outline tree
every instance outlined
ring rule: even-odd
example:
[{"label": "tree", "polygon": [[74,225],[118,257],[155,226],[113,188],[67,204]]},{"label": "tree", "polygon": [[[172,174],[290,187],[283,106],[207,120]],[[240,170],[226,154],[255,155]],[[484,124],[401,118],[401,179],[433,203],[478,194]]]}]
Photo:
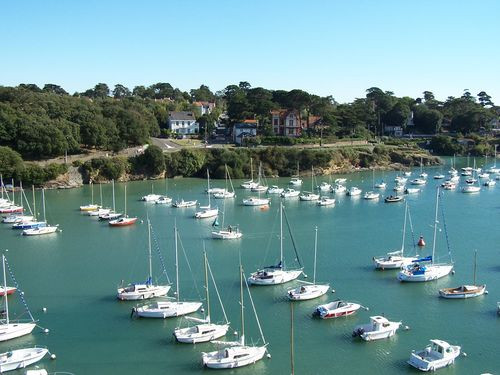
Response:
[{"label": "tree", "polygon": [[432,109],[428,109],[425,105],[418,105],[414,111],[414,123],[417,129],[420,133],[427,134],[433,134],[439,132],[442,123],[443,115],[437,110]]},{"label": "tree", "polygon": [[68,95],[68,93],[60,86],[53,84],[45,84],[42,90],[44,92],[53,93],[59,95]]},{"label": "tree", "polygon": [[4,179],[13,178],[19,178],[24,168],[23,160],[19,154],[8,147],[0,146],[0,172]]},{"label": "tree", "polygon": [[398,101],[388,112],[383,115],[383,122],[388,125],[395,126],[399,126],[404,127],[408,118],[410,114],[410,108],[408,104],[401,100]]},{"label": "tree", "polygon": [[110,90],[107,84],[103,83],[99,83],[93,88],[94,98],[99,98],[103,99],[109,96]]},{"label": "tree", "polygon": [[494,104],[491,100],[491,96],[488,95],[485,91],[481,91],[481,92],[477,94],[480,105],[484,107],[487,106],[494,106]]},{"label": "tree", "polygon": [[121,84],[116,84],[114,87],[113,93],[113,97],[116,99],[123,99],[123,98],[131,96],[131,92],[130,91],[128,88]]},{"label": "tree", "polygon": [[144,152],[141,159],[142,163],[147,174],[155,176],[159,175],[165,171],[165,159],[162,150],[157,146],[153,145],[149,145],[149,146]]},{"label": "tree", "polygon": [[215,100],[215,95],[210,91],[209,87],[205,85],[201,85],[198,89],[192,89],[190,92],[191,97],[193,101],[197,101],[214,102]]}]

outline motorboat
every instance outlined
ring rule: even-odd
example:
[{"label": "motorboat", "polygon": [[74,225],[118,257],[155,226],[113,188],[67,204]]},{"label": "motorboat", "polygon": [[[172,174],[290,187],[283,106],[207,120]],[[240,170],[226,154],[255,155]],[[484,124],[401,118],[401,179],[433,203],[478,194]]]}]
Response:
[{"label": "motorboat", "polygon": [[365,193],[363,198],[366,200],[376,200],[380,198],[380,194],[378,193],[372,192],[374,191],[370,191]]},{"label": "motorboat", "polygon": [[117,213],[111,210],[106,213],[101,213],[103,214],[98,215],[98,219],[102,221],[107,221],[116,220],[124,215],[121,213]]},{"label": "motorboat", "polygon": [[361,195],[362,191],[362,190],[357,187],[353,186],[355,187],[351,187],[347,192],[347,195],[350,196],[357,196]]},{"label": "motorboat", "polygon": [[301,186],[303,182],[299,177],[292,177],[290,181],[289,182],[290,185],[295,186]]},{"label": "motorboat", "polygon": [[395,203],[400,202],[404,200],[404,198],[405,197],[396,195],[396,196],[391,195],[387,197],[383,200],[387,203]]},{"label": "motorboat", "polygon": [[331,198],[326,196],[322,196],[318,201],[317,204],[319,206],[325,206],[334,205],[336,201],[335,198]]},{"label": "motorboat", "polygon": [[17,223],[33,221],[34,217],[30,215],[29,215],[12,214],[7,216],[2,219],[2,223],[9,224],[17,224]]},{"label": "motorboat", "polygon": [[446,176],[443,174],[437,174],[432,177],[435,179],[444,179]]},{"label": "motorboat", "polygon": [[428,182],[425,179],[421,178],[416,178],[418,179],[414,179],[409,182],[413,185],[424,185]]},{"label": "motorboat", "polygon": [[481,179],[489,179],[490,175],[489,173],[484,172],[479,174],[478,173],[478,178]]},{"label": "motorboat", "polygon": [[425,372],[432,371],[451,365],[460,354],[461,348],[460,346],[453,346],[442,340],[436,339],[432,339],[427,347],[419,351],[412,351],[408,364],[415,368]]},{"label": "motorboat", "polygon": [[406,194],[416,194],[420,192],[420,189],[416,188],[406,188],[404,192]]},{"label": "motorboat", "polygon": [[375,340],[388,338],[394,335],[401,326],[402,322],[393,322],[382,316],[371,316],[370,319],[370,323],[356,326],[353,331],[352,336],[355,337],[359,337],[366,341],[371,341]]},{"label": "motorboat", "polygon": [[239,230],[238,226],[233,226],[229,225],[226,229],[219,230],[217,231],[213,231],[211,232],[212,238],[217,239],[227,240],[234,239],[238,239],[242,238],[243,234]]},{"label": "motorboat", "polygon": [[334,183],[337,184],[341,185],[346,183],[347,181],[347,179],[345,178],[338,178],[334,180]]},{"label": "motorboat", "polygon": [[302,201],[318,201],[321,195],[310,192],[303,192],[299,195],[299,199]]},{"label": "motorboat", "polygon": [[268,188],[267,193],[270,194],[279,194],[283,193],[284,189],[285,188],[281,188],[276,185],[272,185],[272,186]]},{"label": "motorboat", "polygon": [[479,193],[481,189],[479,186],[471,185],[467,185],[463,187],[462,188],[462,193],[472,194],[475,193]]},{"label": "motorboat", "polygon": [[475,297],[480,296],[484,294],[486,290],[486,285],[485,284],[481,285],[464,285],[454,288],[444,288],[439,290],[439,295],[444,298],[453,299],[463,299]]},{"label": "motorboat", "polygon": [[266,192],[268,190],[268,186],[262,185],[261,186],[260,184],[256,186],[251,188],[251,191],[254,192]]},{"label": "motorboat", "polygon": [[361,308],[360,304],[344,301],[339,299],[326,304],[320,305],[314,310],[313,315],[318,317],[322,319],[326,319],[333,318],[349,316],[354,314]]},{"label": "motorboat", "polygon": [[219,212],[218,208],[212,208],[209,206],[206,208],[202,209],[202,210],[195,213],[194,217],[197,219],[202,219],[215,217],[217,216]]},{"label": "motorboat", "polygon": [[467,179],[464,181],[468,184],[474,184],[479,181],[475,178],[472,177]]},{"label": "motorboat", "polygon": [[375,188],[380,189],[385,189],[387,186],[387,184],[383,181],[380,182],[374,185]]},{"label": "motorboat", "polygon": [[248,206],[260,206],[269,205],[270,201],[268,198],[252,197],[245,199],[242,201],[243,205]]},{"label": "motorboat", "polygon": [[496,181],[491,179],[486,180],[483,184],[483,186],[490,187],[492,187],[496,185]]},{"label": "motorboat", "polygon": [[406,188],[407,187],[403,184],[398,184],[394,186],[393,191],[398,192],[404,192]]},{"label": "motorboat", "polygon": [[185,201],[183,198],[182,200],[174,202],[172,205],[173,207],[178,208],[185,208],[192,207],[196,206],[197,202],[197,200]]},{"label": "motorboat", "polygon": [[223,193],[227,190],[224,188],[214,187],[210,187],[206,189],[205,188],[205,192],[208,194]]},{"label": "motorboat", "polygon": [[[224,192],[214,193],[213,196],[217,199],[229,199],[237,197],[234,191],[226,191]],[[253,187],[252,190],[253,192]]]},{"label": "motorboat", "polygon": [[89,216],[93,217],[97,217],[110,214],[111,213],[111,209],[107,208],[100,208],[99,210],[93,211],[88,211],[85,213]]},{"label": "motorboat", "polygon": [[279,195],[283,198],[294,198],[299,196],[301,192],[292,188],[287,188]]},{"label": "motorboat", "polygon": [[444,190],[454,190],[456,188],[456,184],[454,182],[447,180],[449,181],[445,181],[441,186],[442,186]]},{"label": "motorboat", "polygon": [[158,204],[163,204],[167,205],[172,203],[172,198],[171,198],[167,196],[162,195],[153,203]]},{"label": "motorboat", "polygon": [[319,185],[317,187],[318,190],[324,192],[330,192],[332,188],[332,185],[329,183],[324,181]]},{"label": "motorboat", "polygon": [[142,197],[141,196],[141,201],[154,203],[156,201],[162,197],[161,195],[157,194],[149,194]]},{"label": "motorboat", "polygon": [[87,204],[89,205],[84,205],[79,207],[80,209],[80,211],[95,211],[101,208],[101,206],[97,204]]},{"label": "motorboat", "polygon": [[336,184],[333,188],[333,192],[336,194],[341,194],[346,193],[347,189],[346,186],[345,186],[341,184]]},{"label": "motorboat", "polygon": [[0,353],[0,373],[24,368],[38,362],[49,352],[47,348],[40,347],[36,347],[18,349],[2,353]]}]

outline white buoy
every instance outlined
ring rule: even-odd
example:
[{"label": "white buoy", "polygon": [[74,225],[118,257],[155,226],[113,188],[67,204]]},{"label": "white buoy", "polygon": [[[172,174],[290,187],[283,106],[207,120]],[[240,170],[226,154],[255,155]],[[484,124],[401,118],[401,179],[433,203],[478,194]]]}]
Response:
[{"label": "white buoy", "polygon": [[487,290],[483,293],[488,294],[489,292]]},{"label": "white buoy", "polygon": [[410,330],[410,327],[406,325],[404,328],[406,330]]},{"label": "white buoy", "polygon": [[202,307],[200,311],[203,313],[204,313],[205,309]]},{"label": "white buoy", "polygon": [[309,277],[305,274],[304,273],[304,278],[305,278]]},{"label": "white buoy", "polygon": [[464,352],[461,354],[465,357],[467,357],[467,353],[465,352]]},{"label": "white buoy", "polygon": [[43,312],[46,312],[47,310],[46,306],[45,308],[44,306],[42,309]]},{"label": "white buoy", "polygon": [[20,294],[23,295],[24,295],[24,292],[21,291]]},{"label": "white buoy", "polygon": [[451,273],[452,273],[453,276],[455,273],[454,269]]},{"label": "white buoy", "polygon": [[50,332],[49,329],[45,328],[44,331],[44,333],[49,333]]},{"label": "white buoy", "polygon": [[236,331],[235,330],[233,334],[235,335],[238,335],[238,332]]},{"label": "white buoy", "polygon": [[333,293],[335,293],[335,290],[333,289],[330,291]]},{"label": "white buoy", "polygon": [[56,355],[55,354],[51,354],[50,358],[54,360],[56,359]]},{"label": "white buoy", "polygon": [[269,352],[267,355],[267,358],[271,359],[269,358],[271,358],[271,354]]}]

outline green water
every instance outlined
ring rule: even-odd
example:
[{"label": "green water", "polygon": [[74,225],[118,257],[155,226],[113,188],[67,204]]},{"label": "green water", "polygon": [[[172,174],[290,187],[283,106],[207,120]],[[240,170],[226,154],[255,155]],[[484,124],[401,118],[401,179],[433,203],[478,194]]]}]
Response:
[{"label": "green water", "polygon": [[[228,340],[240,329],[238,264],[239,252],[247,275],[261,266],[276,263],[279,256],[278,198],[273,196],[270,210],[242,206],[240,201],[250,193],[237,188],[237,199],[226,201],[226,222],[240,225],[245,237],[237,242],[210,240],[212,219],[198,220],[193,219],[194,209],[177,209],[137,201],[139,197],[150,192],[152,182],[134,182],[127,185],[129,213],[145,221],[130,227],[114,228],[80,213],[77,206],[90,202],[90,188],[46,191],[48,222],[60,224],[63,233],[42,237],[24,238],[4,224],[0,228],[3,248],[30,307],[39,324],[50,329],[49,335],[37,330],[33,334],[0,344],[0,351],[31,345],[45,345],[58,356],[56,360],[44,359],[39,365],[50,371],[68,371],[79,374],[193,374],[205,372],[201,365],[201,351],[215,350],[212,344],[187,345],[175,343],[172,334],[174,327],[187,323],[182,319],[156,320],[130,319],[133,303],[116,301],[116,288],[120,281],[142,281],[147,275],[147,229],[145,219],[148,214],[170,278],[175,281],[173,225],[177,222],[183,247],[189,260],[191,273],[180,250],[180,281],[181,299],[203,299],[203,240],[232,326]],[[443,200],[456,274],[434,282],[411,284],[398,283],[395,271],[373,271],[371,257],[400,248],[404,205],[340,197],[335,207],[318,207],[310,202],[286,201],[286,209],[306,271],[312,280],[314,227],[318,225],[319,235],[317,280],[330,283],[335,291],[315,300],[295,303],[295,366],[297,374],[346,373],[398,374],[415,372],[406,363],[412,349],[422,349],[432,337],[461,345],[467,356],[458,358],[454,366],[441,370],[440,374],[475,374],[500,371],[498,333],[500,321],[496,314],[496,302],[500,300],[500,266],[498,244],[499,188],[494,186],[474,196],[446,190]],[[290,374],[290,337],[289,302],[284,296],[294,282],[280,286],[251,288],[272,358],[229,373],[252,374]],[[428,244],[423,256],[431,251],[436,182],[431,178],[440,168],[428,169],[429,181],[420,194],[408,197],[416,236],[423,234]],[[400,330],[393,338],[368,343],[351,338],[352,327],[369,321],[369,316],[380,314],[408,325],[410,330]],[[490,294],[470,300],[444,300],[437,297],[438,289],[472,282],[473,249],[478,249],[478,283],[487,283]],[[311,317],[314,306],[336,298],[359,302],[371,309],[347,318],[320,321]],[[174,198],[195,199],[206,204],[205,181],[193,179],[169,180],[169,195]],[[348,175],[348,186],[356,185],[366,191],[373,185],[370,172]],[[246,334],[248,342],[260,339],[251,309],[248,305]],[[438,236],[437,255],[446,261],[447,249],[442,230]],[[124,184],[116,184],[117,209],[123,209]],[[375,178],[389,181],[388,194],[396,172],[377,172]],[[13,296],[11,312],[12,318],[22,311],[18,296]],[[287,263],[294,262],[290,237],[285,235]],[[223,316],[212,294],[212,319],[218,321]],[[105,205],[111,205],[111,185],[102,185]],[[161,277],[161,266],[154,256],[154,274]],[[155,181],[155,192],[164,192],[164,181]],[[285,187],[288,178],[267,181]],[[411,236],[408,230],[407,248],[411,250]],[[308,191],[311,183],[305,178],[304,187]],[[222,187],[223,181],[214,181],[214,185]],[[95,195],[99,201],[97,185]]]}]

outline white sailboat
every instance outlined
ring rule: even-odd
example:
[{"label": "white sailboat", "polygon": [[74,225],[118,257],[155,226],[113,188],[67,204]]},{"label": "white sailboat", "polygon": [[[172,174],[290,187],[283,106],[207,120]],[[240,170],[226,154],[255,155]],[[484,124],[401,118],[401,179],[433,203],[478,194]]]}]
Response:
[{"label": "white sailboat", "polygon": [[424,258],[415,260],[409,265],[403,268],[398,274],[398,280],[406,282],[424,282],[439,279],[451,273],[453,269],[453,263],[444,263],[440,264],[434,263],[435,259],[435,254],[437,233],[439,198],[440,189],[437,186],[435,215],[434,222],[434,230],[432,255]]},{"label": "white sailboat", "polygon": [[299,187],[301,186],[303,181],[300,178],[300,173],[299,164],[297,161],[297,175],[292,177],[290,181],[289,180],[289,184],[293,186],[297,186]]},{"label": "white sailboat", "polygon": [[180,301],[179,273],[178,260],[178,233],[176,225],[174,228],[175,248],[176,283],[176,297],[174,302],[169,298],[166,300],[159,300],[155,302],[136,307],[132,309],[132,314],[139,317],[148,318],[167,318],[180,316],[196,312],[202,306],[202,302],[190,302]]},{"label": "white sailboat", "polygon": [[[212,208],[211,205],[211,201],[210,197],[211,195],[209,192],[208,197],[208,205],[206,206],[201,206],[199,207],[203,210],[195,212],[194,218],[198,219],[202,219],[214,217],[218,215],[218,208]],[[208,168],[207,171],[207,191],[210,191],[210,178]]]},{"label": "white sailboat", "polygon": [[389,252],[384,256],[378,257],[374,257],[373,260],[376,268],[381,269],[399,269],[410,264],[418,258],[414,256],[404,256],[405,240],[406,232],[407,218],[409,214],[408,204],[406,202],[405,206],[403,226],[402,242],[400,250]]},{"label": "white sailboat", "polygon": [[241,186],[244,189],[251,189],[256,186],[257,186],[257,184],[253,179],[253,160],[254,159],[250,158],[250,163],[251,167],[250,169],[251,175],[251,179],[242,183]]},{"label": "white sailboat", "polygon": [[494,149],[495,147],[494,156],[494,165],[491,167],[487,169],[487,172],[492,174],[496,174],[500,173],[500,168],[497,168],[497,144],[495,144]]},{"label": "white sailboat", "polygon": [[[267,198],[262,198],[261,195],[261,190],[257,190],[258,196],[256,197],[254,196],[243,199],[242,203],[246,206],[265,206],[269,205],[271,199]],[[260,180],[260,166],[259,168],[259,183],[254,183],[254,188],[258,186],[259,186]]]},{"label": "white sailboat", "polygon": [[281,198],[295,198],[299,196],[301,192],[292,188],[286,188],[280,195]]},{"label": "white sailboat", "polygon": [[[26,236],[31,236],[51,234],[57,232],[60,226],[56,225],[50,225],[46,224],[46,225],[36,227],[23,230],[22,234]],[[42,188],[42,195],[43,217],[43,222],[47,223],[46,216],[45,191],[46,190]]]},{"label": "white sailboat", "polygon": [[[243,234],[242,234],[237,225],[229,225],[226,227],[224,226],[225,218],[225,201],[223,202],[222,221],[221,230],[215,230],[211,232],[212,238],[217,239],[228,240],[233,239],[237,239],[241,238]],[[213,224],[214,227],[218,225],[218,219],[217,217]]]},{"label": "white sailboat", "polygon": [[313,282],[312,284],[301,281],[304,285],[301,285],[296,288],[287,291],[287,297],[291,300],[308,300],[316,298],[326,294],[329,288],[329,284],[316,284],[316,269],[317,247],[317,237],[318,231],[316,226],[315,231],[314,256]]},{"label": "white sailboat", "polygon": [[103,208],[102,186],[102,185],[103,184],[99,183],[100,205],[101,206],[99,209],[92,211],[86,211],[87,215],[94,217],[98,217],[102,215],[106,215],[112,212],[110,208]]},{"label": "white sailboat", "polygon": [[80,211],[95,211],[101,208],[101,206],[96,204],[94,204],[94,190],[92,181],[90,181],[91,191],[91,203],[89,204],[80,206]]},{"label": "white sailboat", "polygon": [[[225,165],[225,187],[224,191],[214,193],[214,198],[219,199],[226,199],[235,198],[236,196],[230,175],[228,169],[227,165]],[[229,180],[229,185],[228,187],[228,182]],[[230,185],[230,191],[229,188]]]},{"label": "white sailboat", "polygon": [[316,201],[320,198],[319,194],[314,193],[314,170],[312,166],[311,169],[311,191],[309,192],[304,191],[299,195],[299,199],[302,201]]},{"label": "white sailboat", "polygon": [[122,215],[122,213],[117,213],[116,210],[115,191],[115,187],[114,180],[112,180],[112,210],[106,213],[106,212],[103,213],[98,215],[99,220],[107,221],[112,220],[119,219]]},{"label": "white sailboat", "polygon": [[[22,181],[20,181],[20,205],[23,209],[23,213],[14,213],[10,214],[2,219],[2,223],[9,224],[15,224],[25,222],[33,222],[34,220],[33,212],[32,212],[27,199],[26,198],[22,184]],[[24,212],[23,198],[25,199],[26,203],[31,214],[32,215],[26,215]]]},{"label": "white sailboat", "polygon": [[[380,198],[380,194],[372,190],[373,191],[369,191],[364,194],[364,199],[367,200],[376,200]],[[374,170],[372,170],[372,189],[375,189],[375,183],[374,174]]]},{"label": "white sailboat", "polygon": [[297,279],[303,272],[303,268],[289,270],[285,268],[283,261],[283,203],[280,201],[280,262],[276,265],[266,267],[251,274],[248,280],[249,283],[255,285],[271,285],[282,284]]},{"label": "white sailboat", "polygon": [[147,220],[148,230],[148,258],[149,272],[148,277],[145,283],[132,283],[126,286],[119,287],[117,290],[117,298],[121,300],[137,300],[148,299],[156,297],[165,296],[171,288],[170,285],[157,285],[153,284],[152,258],[151,243],[151,224],[148,216]]},{"label": "white sailboat", "polygon": [[113,227],[118,227],[129,226],[135,224],[138,218],[136,217],[129,217],[127,214],[127,187],[125,184],[124,189],[124,215],[118,218],[113,220],[109,220],[108,224]]},{"label": "white sailboat", "polygon": [[[205,283],[207,312],[205,320],[191,317],[186,317],[186,319],[200,324],[184,328],[177,327],[174,331],[174,336],[178,342],[194,344],[198,343],[211,341],[219,338],[225,335],[229,328],[229,323],[217,286],[208,262],[206,251],[204,253]],[[224,323],[220,324],[212,323],[211,319],[210,300],[209,285],[208,274],[209,270],[213,285],[217,295],[224,317]]]},{"label": "white sailboat", "polygon": [[428,175],[427,173],[423,171],[423,159],[421,156],[420,161],[420,174],[419,176],[421,179],[425,179],[429,176]]},{"label": "white sailboat", "polygon": [[[240,263],[240,298],[241,330],[240,340],[236,342],[218,342],[218,344],[225,346],[221,349],[214,352],[202,352],[202,361],[203,365],[209,368],[220,369],[237,368],[252,364],[262,359],[267,351],[267,346],[255,308],[251,294],[243,274],[243,270]],[[262,341],[262,345],[247,345],[245,342],[245,330],[244,309],[243,286],[244,279],[248,295],[250,300],[260,333]]]},{"label": "white sailboat", "polygon": [[475,172],[476,174],[475,162],[475,158],[474,161],[474,167],[471,171],[471,178],[467,180],[466,181],[466,185],[461,189],[462,193],[470,194],[479,193],[481,189],[478,182],[478,185],[474,184],[479,181],[475,178],[474,177]]},{"label": "white sailboat", "polygon": [[[4,304],[4,319],[0,319],[0,342],[5,341],[29,334],[32,332],[36,325],[34,319],[28,309],[27,312],[30,318],[30,322],[11,322],[9,315],[9,304],[7,294],[4,294],[3,298]],[[6,258],[4,254],[2,254],[3,280],[4,290],[8,289],[7,288],[7,281]],[[22,299],[22,294],[20,294]]]},{"label": "white sailboat", "polygon": [[265,192],[268,190],[268,186],[267,185],[264,181],[264,178],[262,170],[262,163],[259,164],[258,175],[258,180],[256,186],[252,187],[251,190],[253,192]]},{"label": "white sailboat", "polygon": [[155,185],[151,184],[151,193],[141,197],[141,201],[153,203],[162,197],[162,195],[156,194],[154,192],[154,186]]}]

